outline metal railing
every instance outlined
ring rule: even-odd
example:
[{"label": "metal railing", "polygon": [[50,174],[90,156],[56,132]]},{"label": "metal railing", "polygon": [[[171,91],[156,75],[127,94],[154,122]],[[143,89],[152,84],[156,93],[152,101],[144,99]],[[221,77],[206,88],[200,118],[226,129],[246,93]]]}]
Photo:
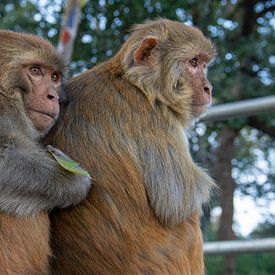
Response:
[{"label": "metal railing", "polygon": [[[206,115],[201,120],[207,122],[210,121],[218,121],[227,120],[231,118],[250,116],[266,112],[275,112],[275,96],[267,96],[264,97],[240,101],[239,102],[222,104],[218,105],[214,105],[210,107]],[[267,239],[249,240],[238,240],[226,241],[208,242],[204,244],[204,251],[205,255],[221,255],[242,253],[263,252],[268,252],[275,251],[275,238],[265,238]]]},{"label": "metal railing", "polygon": [[275,251],[275,238],[264,238],[266,239],[248,240],[238,240],[226,241],[208,242],[204,244],[204,251],[205,255],[218,255],[233,254],[242,253],[263,252],[268,252]]},{"label": "metal railing", "polygon": [[275,96],[268,96],[252,99],[239,101],[239,102],[215,105],[211,106],[205,116],[202,119],[202,121],[213,121],[226,120],[232,118],[256,115],[256,114],[273,111],[275,112]]}]

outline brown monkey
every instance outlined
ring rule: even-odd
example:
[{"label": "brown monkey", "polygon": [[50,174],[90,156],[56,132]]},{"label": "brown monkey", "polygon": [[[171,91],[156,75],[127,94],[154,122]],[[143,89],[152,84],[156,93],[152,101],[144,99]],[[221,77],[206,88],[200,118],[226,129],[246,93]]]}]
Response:
[{"label": "brown monkey", "polygon": [[46,211],[55,207],[65,207],[78,203],[85,198],[90,186],[90,177],[77,175],[63,169],[37,141],[52,127],[59,114],[59,104],[58,100],[62,74],[65,67],[61,58],[50,43],[40,38],[35,36],[7,31],[0,31],[0,66],[1,70],[0,79],[0,163],[0,275],[19,274],[27,275],[48,274],[48,259],[50,255],[49,240],[49,219]]},{"label": "brown monkey", "polygon": [[202,243],[199,219],[202,204],[208,200],[210,190],[213,185],[212,179],[192,161],[188,148],[187,133],[190,123],[204,113],[211,100],[212,88],[206,77],[207,64],[215,57],[215,49],[210,41],[197,29],[178,22],[161,19],[136,26],[131,35],[118,53],[109,61],[93,68],[69,81],[65,88],[69,97],[69,101],[64,108],[63,118],[59,122],[49,136],[49,141],[62,148],[80,162],[84,163],[95,179],[93,191],[80,207],[53,212],[51,216],[53,237],[52,242],[54,257],[52,265],[52,274],[189,274],[198,275],[204,273]]}]

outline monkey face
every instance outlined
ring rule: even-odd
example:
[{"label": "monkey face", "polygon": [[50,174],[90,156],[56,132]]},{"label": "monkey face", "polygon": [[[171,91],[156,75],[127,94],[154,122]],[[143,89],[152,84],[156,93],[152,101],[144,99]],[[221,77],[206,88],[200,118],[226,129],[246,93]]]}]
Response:
[{"label": "monkey face", "polygon": [[[125,56],[124,51],[129,53],[129,58],[122,58],[122,63],[127,76],[131,83],[135,83],[150,101],[151,106],[155,102],[159,102],[173,111],[184,125],[187,125],[206,111],[212,100],[212,87],[206,76],[207,70],[207,66],[211,60],[215,59],[216,50],[213,44],[198,29],[179,23],[163,20],[156,24],[154,30],[150,30],[153,26],[153,22],[148,22],[146,30],[141,26],[137,26],[136,30],[138,35],[136,35],[138,41],[134,41],[135,37],[130,38],[135,42],[130,41],[120,53]],[[159,25],[165,21],[165,27]],[[160,32],[158,30],[166,30]]]},{"label": "monkey face", "polygon": [[213,89],[211,84],[208,80],[206,74],[207,69],[207,65],[209,62],[209,58],[207,54],[200,53],[200,54],[194,56],[190,59],[186,61],[184,65],[186,68],[186,79],[190,86],[193,92],[192,112],[195,117],[198,117],[206,111],[208,106],[212,103],[212,91]]},{"label": "monkey face", "polygon": [[61,73],[55,71],[51,68],[46,66],[41,63],[33,62],[29,64],[24,64],[22,68],[23,78],[26,84],[26,92],[24,95],[24,100],[26,111],[29,117],[37,129],[43,132],[47,132],[54,124],[58,117],[60,108],[59,105],[59,96],[58,92],[60,88],[61,84]]}]

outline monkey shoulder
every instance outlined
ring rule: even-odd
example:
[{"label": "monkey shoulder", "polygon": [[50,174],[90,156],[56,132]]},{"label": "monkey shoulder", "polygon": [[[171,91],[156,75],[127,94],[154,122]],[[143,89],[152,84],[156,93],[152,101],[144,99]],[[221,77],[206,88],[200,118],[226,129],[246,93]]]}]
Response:
[{"label": "monkey shoulder", "polygon": [[[81,96],[85,94],[92,93],[93,93],[99,89],[103,91],[106,90],[106,85],[112,83],[113,82],[109,79],[112,78],[112,73],[102,65],[106,63],[104,63],[98,65],[91,69],[90,69],[79,75],[74,77],[68,81],[67,82],[64,86],[65,89],[67,93],[72,96]],[[103,82],[105,85],[102,85]],[[81,91],[81,93],[78,92]]]}]

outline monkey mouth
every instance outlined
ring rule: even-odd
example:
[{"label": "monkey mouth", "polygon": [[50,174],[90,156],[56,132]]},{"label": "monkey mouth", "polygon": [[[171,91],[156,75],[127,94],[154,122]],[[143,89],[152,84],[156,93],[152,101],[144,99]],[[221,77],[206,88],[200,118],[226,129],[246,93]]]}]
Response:
[{"label": "monkey mouth", "polygon": [[39,131],[43,131],[44,132],[49,130],[56,122],[58,115],[57,113],[52,113],[40,111],[41,110],[28,109],[27,112],[28,115],[33,124]]},{"label": "monkey mouth", "polygon": [[39,115],[48,119],[56,121],[58,115],[55,113],[44,112],[39,110],[31,109],[29,109],[28,112],[29,114],[33,113],[37,115]]},{"label": "monkey mouth", "polygon": [[211,104],[193,104],[193,106],[192,104],[193,108],[203,108],[207,109]]},{"label": "monkey mouth", "polygon": [[208,108],[210,104],[193,104],[192,107],[193,115],[198,116],[199,116],[207,111],[207,107]]}]

